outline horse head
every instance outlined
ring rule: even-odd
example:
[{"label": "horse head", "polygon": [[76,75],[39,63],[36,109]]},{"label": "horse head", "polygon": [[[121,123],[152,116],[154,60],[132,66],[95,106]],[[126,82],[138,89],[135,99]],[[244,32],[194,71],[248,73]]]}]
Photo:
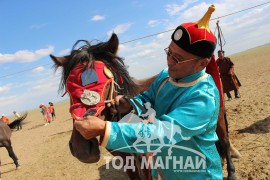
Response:
[{"label": "horse head", "polygon": [[[131,79],[122,58],[120,58],[117,54],[119,43],[118,38],[116,34],[112,34],[111,38],[106,42],[100,42],[92,46],[90,42],[84,40],[80,40],[75,43],[69,55],[62,57],[57,57],[50,55],[55,64],[55,69],[62,67],[62,75],[59,90],[64,90],[69,93],[70,101],[70,112],[74,123],[74,121],[87,115],[93,115],[105,120],[113,121],[114,119],[106,105],[107,102],[114,103],[114,96],[118,93],[125,95],[134,95],[139,92]],[[70,150],[73,156],[74,156],[82,162],[89,163],[97,162],[100,158],[100,152],[98,140],[99,139],[95,138],[88,140],[84,139],[78,131],[73,127],[72,134],[69,143]],[[76,48],[80,42],[86,43],[82,47]]]}]

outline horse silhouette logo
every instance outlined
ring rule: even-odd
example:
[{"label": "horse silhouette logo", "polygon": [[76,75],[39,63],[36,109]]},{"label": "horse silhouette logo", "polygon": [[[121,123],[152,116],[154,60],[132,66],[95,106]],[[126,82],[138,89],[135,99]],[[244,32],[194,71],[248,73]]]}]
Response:
[{"label": "horse silhouette logo", "polygon": [[[166,121],[164,121],[156,120],[156,114],[155,109],[151,108],[151,104],[148,102],[144,104],[147,110],[146,113],[138,115],[135,114],[134,110],[133,110],[119,121],[121,123],[140,123],[139,129],[135,129],[135,134],[137,138],[137,140],[133,143],[132,148],[133,146],[136,150],[136,151],[140,153],[144,153],[144,152],[140,147],[146,146],[147,150],[147,152],[153,152],[153,155],[156,155],[156,153],[161,152],[161,148],[165,146],[169,146],[168,155],[171,156],[173,146],[170,146],[176,144],[177,142],[175,138],[176,135],[180,135],[183,140],[188,140],[191,138],[189,137],[184,137],[182,134],[181,128],[180,126],[170,122]],[[164,142],[165,138],[169,139],[169,144]],[[153,149],[150,148],[152,147]]]}]

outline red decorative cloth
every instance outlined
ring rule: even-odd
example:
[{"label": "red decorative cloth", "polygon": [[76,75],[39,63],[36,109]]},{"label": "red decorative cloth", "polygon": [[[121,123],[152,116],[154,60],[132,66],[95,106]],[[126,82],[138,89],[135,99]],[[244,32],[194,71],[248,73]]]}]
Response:
[{"label": "red decorative cloth", "polygon": [[220,99],[220,107],[224,107],[224,103],[223,90],[221,81],[219,71],[215,60],[215,56],[213,55],[211,58],[211,59],[209,63],[206,68],[206,72],[212,76],[219,91]]},{"label": "red decorative cloth", "polygon": [[[95,116],[98,116],[102,111],[105,107],[104,98],[104,91],[106,87],[112,80],[106,76],[104,72],[104,68],[106,67],[104,63],[100,61],[96,61],[95,64],[95,69],[94,69],[98,77],[98,81],[84,86],[82,84],[81,76],[84,71],[83,67],[85,66],[82,64],[79,65],[72,70],[69,75],[67,79],[66,85],[66,89],[70,97],[71,102],[70,111],[71,115],[75,121],[79,118],[82,118],[87,110],[92,109],[96,110],[96,112]],[[84,91],[84,90],[88,90],[97,92],[100,96],[100,101],[95,105],[90,106],[90,105],[83,104],[80,98]]]}]

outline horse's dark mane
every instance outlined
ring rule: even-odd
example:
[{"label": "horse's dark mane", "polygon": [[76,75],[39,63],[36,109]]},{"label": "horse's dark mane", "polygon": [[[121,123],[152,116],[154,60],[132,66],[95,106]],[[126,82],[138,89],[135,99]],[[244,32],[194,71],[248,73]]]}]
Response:
[{"label": "horse's dark mane", "polygon": [[[84,68],[94,68],[96,60],[101,61],[111,70],[115,77],[116,83],[120,85],[122,89],[118,89],[119,93],[126,95],[136,95],[138,92],[138,88],[131,78],[124,63],[123,58],[119,57],[120,56],[115,55],[118,48],[118,40],[116,34],[113,34],[110,40],[106,42],[101,42],[95,45],[91,45],[89,41],[83,40],[78,40],[74,45],[69,56],[65,56],[67,59],[67,64],[63,66],[62,76],[59,88],[59,92],[65,89],[67,79],[71,71],[76,65],[80,64],[84,65]],[[76,50],[76,46],[83,41],[85,44],[77,49]],[[59,66],[55,64],[54,66],[56,70]],[[116,38],[117,40],[113,40]],[[122,79],[122,84],[121,82]]]}]

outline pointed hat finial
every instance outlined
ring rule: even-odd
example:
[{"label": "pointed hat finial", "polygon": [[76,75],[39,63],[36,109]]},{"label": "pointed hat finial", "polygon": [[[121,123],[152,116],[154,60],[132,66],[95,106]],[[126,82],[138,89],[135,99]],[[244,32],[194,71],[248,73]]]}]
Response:
[{"label": "pointed hat finial", "polygon": [[203,17],[203,18],[196,22],[192,22],[184,23],[177,27],[173,33],[171,37],[172,41],[181,48],[186,51],[197,56],[210,58],[213,54],[216,46],[216,39],[214,35],[211,31],[209,25],[210,18],[215,9],[215,5],[211,5],[208,10]]},{"label": "pointed hat finial", "polygon": [[216,6],[212,5],[208,8],[208,10],[202,18],[198,21],[197,22],[198,28],[202,28],[207,29],[208,33],[209,32],[211,31],[209,25],[209,20],[210,22],[211,14],[215,11],[215,7]]}]

